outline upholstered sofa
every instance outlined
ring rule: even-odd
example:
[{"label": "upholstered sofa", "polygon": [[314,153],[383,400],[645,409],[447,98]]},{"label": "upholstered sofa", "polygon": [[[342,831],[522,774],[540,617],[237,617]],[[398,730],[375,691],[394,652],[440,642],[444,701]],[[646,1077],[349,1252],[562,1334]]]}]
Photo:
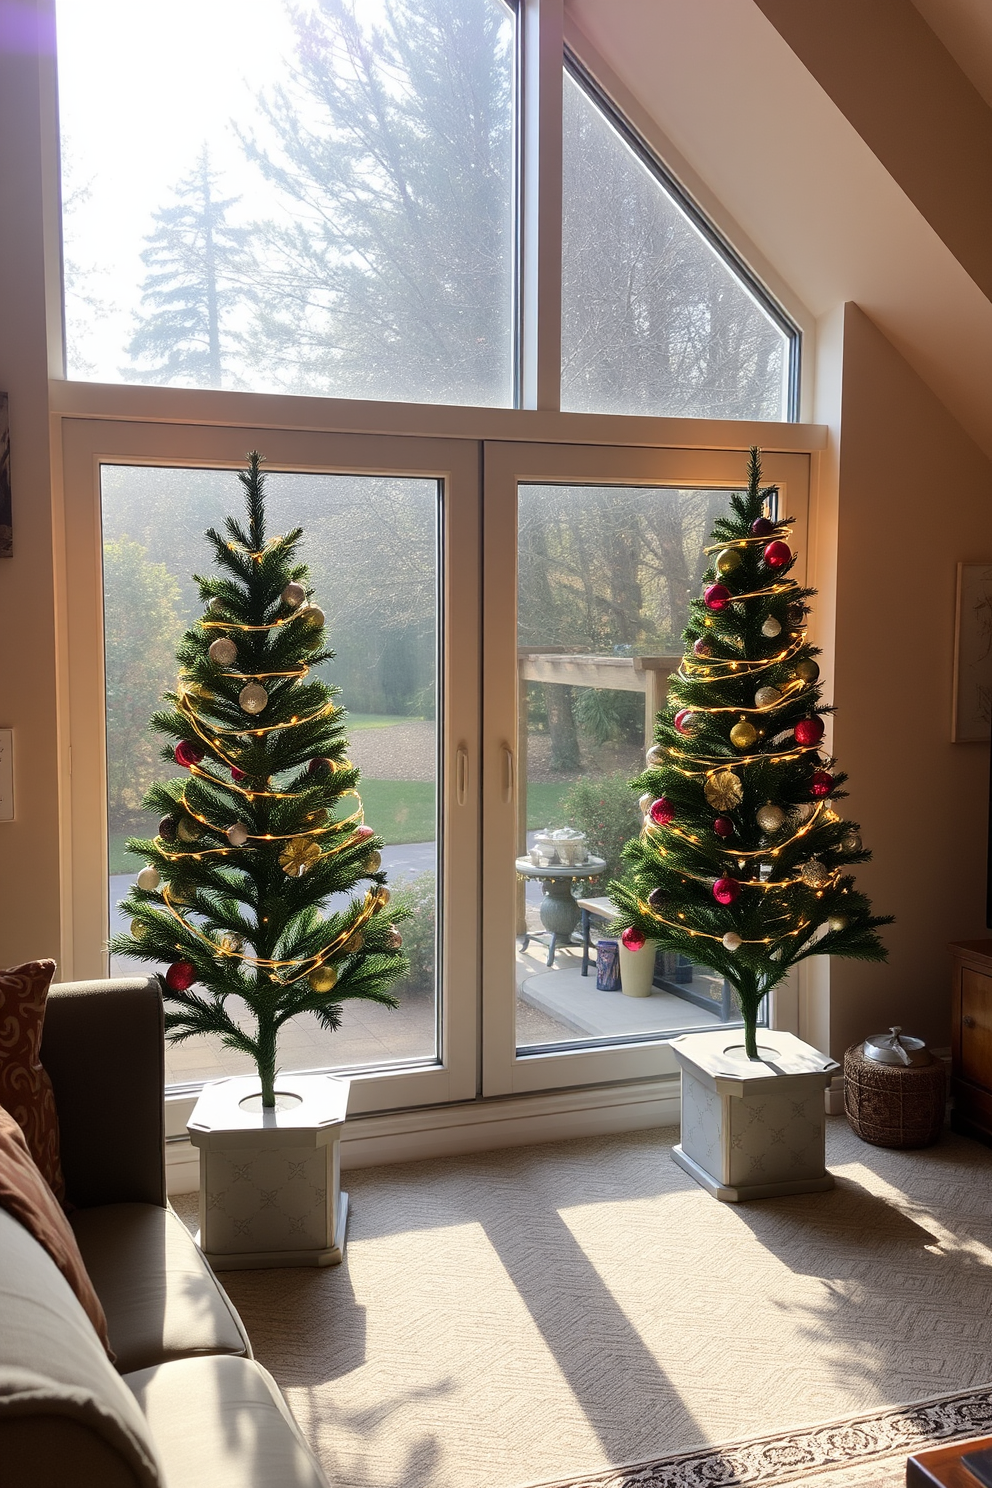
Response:
[{"label": "upholstered sofa", "polygon": [[48,1254],[9,1212],[0,1208],[0,1480],[5,1488],[286,1488],[328,1488],[272,1377],[254,1361],[241,1319],[166,1199],[164,1162],[164,1048],[162,1000],[155,978],[67,984],[51,989],[45,1019],[42,1059],[54,1085],[71,1226],[106,1315],[115,1368],[70,1286]]}]

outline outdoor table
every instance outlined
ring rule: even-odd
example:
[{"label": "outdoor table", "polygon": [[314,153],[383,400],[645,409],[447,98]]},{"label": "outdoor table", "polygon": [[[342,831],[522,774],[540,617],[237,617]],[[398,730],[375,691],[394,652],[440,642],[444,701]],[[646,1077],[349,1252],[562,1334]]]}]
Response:
[{"label": "outdoor table", "polygon": [[541,880],[544,892],[539,911],[544,932],[524,933],[521,950],[526,950],[530,941],[545,933],[550,936],[547,966],[552,967],[558,940],[569,941],[580,919],[580,908],[572,893],[572,884],[577,881],[596,880],[606,868],[606,861],[590,855],[585,863],[572,865],[560,863],[537,865],[528,857],[516,858],[516,874],[525,879]]}]

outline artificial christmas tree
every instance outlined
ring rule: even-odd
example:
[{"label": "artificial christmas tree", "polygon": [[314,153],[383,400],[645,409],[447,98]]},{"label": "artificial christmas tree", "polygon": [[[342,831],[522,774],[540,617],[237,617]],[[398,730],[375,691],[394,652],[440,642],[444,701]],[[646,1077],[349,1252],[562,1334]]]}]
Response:
[{"label": "artificial christmas tree", "polygon": [[[766,513],[778,495],[774,487],[762,490],[759,451],[750,450],[747,492],[731,497],[731,514],[715,524],[702,597],[691,601],[682,666],[671,680],[667,706],[659,715],[646,769],[635,781],[645,825],[623,851],[629,869],[608,891],[620,910],[616,924],[629,948],[649,942],[717,970],[734,988],[744,1025],[744,1066],[736,1068],[725,1035],[692,1035],[673,1043],[683,1069],[683,1148],[687,1121],[686,1050],[697,1044],[690,1094],[697,1103],[696,1149],[724,1168],[723,1183],[707,1184],[723,1198],[828,1186],[822,1167],[822,1099],[802,1115],[804,1134],[788,1133],[796,1165],[812,1171],[796,1177],[776,1168],[776,1182],[747,1186],[729,1177],[740,1138],[709,1109],[710,1094],[724,1101],[747,1093],[765,1098],[782,1070],[822,1085],[836,1065],[788,1036],[770,1037],[764,1065],[756,1038],[761,1001],[802,959],[819,953],[879,961],[887,954],[875,930],[892,919],[872,916],[869,900],[855,889],[849,866],[869,859],[856,824],[836,811],[846,777],[822,750],[824,728],[816,656],[806,631],[807,602],[814,592],[793,581],[789,522]],[[750,1153],[748,1173],[768,1175],[765,1154]]]},{"label": "artificial christmas tree", "polygon": [[[131,918],[130,934],[113,937],[111,953],[168,966],[164,979],[167,1035],[175,1042],[208,1033],[251,1057],[260,1076],[262,1108],[274,1108],[278,1031],[290,1018],[309,1011],[328,1030],[339,1027],[343,1002],[358,997],[396,1006],[387,988],[406,968],[401,936],[386,911],[390,897],[380,859],[381,841],[364,822],[356,769],[347,758],[342,709],[334,701],[337,691],[310,673],[335,655],[324,644],[324,613],[313,603],[306,568],[295,560],[302,530],[266,539],[261,458],[253,452],[239,478],[246,494],[247,524],[228,518],[226,537],[207,531],[217,573],[198,581],[206,614],[186,632],[178,650],[179,679],[168,710],[154,714],[150,726],[170,741],[161,757],[182,767],[182,776],[152,786],[144,803],[162,816],[153,840],[129,840],[128,848],[148,861],[121,907]],[[232,997],[245,1003],[252,1022],[244,1028],[227,1008]],[[321,913],[328,899],[350,893],[365,880],[365,891]]]}]

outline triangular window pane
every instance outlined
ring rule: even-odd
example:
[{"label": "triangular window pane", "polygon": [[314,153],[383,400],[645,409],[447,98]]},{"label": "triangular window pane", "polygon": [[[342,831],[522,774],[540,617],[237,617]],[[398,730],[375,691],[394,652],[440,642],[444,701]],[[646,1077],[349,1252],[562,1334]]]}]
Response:
[{"label": "triangular window pane", "polygon": [[593,95],[566,69],[564,78],[563,155],[562,408],[568,411],[741,419],[783,420],[789,418],[790,356],[794,337],[783,314],[777,318],[679,205],[659,170],[638,154]]}]

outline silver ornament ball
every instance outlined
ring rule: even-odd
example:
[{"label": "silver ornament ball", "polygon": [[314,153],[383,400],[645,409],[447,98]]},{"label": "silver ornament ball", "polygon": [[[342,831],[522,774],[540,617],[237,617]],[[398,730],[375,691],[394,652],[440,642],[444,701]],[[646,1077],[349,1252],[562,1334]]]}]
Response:
[{"label": "silver ornament ball", "polygon": [[765,620],[762,626],[762,634],[767,638],[776,638],[781,632],[782,627],[780,622],[773,616],[768,616]]},{"label": "silver ornament ball", "polygon": [[655,798],[651,792],[646,792],[639,797],[638,806],[642,814],[647,813],[652,803]]},{"label": "silver ornament ball", "polygon": [[257,682],[253,682],[246,685],[239,694],[239,704],[243,711],[252,715],[260,714],[268,704],[268,695],[264,688]]},{"label": "silver ornament ball", "polygon": [[281,595],[282,604],[292,609],[296,609],[306,600],[306,591],[302,585],[294,581],[287,584]]},{"label": "silver ornament ball", "polygon": [[756,822],[763,832],[770,834],[779,830],[783,825],[786,819],[786,814],[779,806],[767,802],[764,806],[760,807],[756,813]]},{"label": "silver ornament ball", "polygon": [[208,655],[211,661],[217,666],[228,667],[232,666],[237,660],[237,649],[234,641],[227,637],[219,637],[208,647]]},{"label": "silver ornament ball", "polygon": [[725,949],[731,952],[735,952],[740,948],[743,943],[741,936],[735,932],[729,930],[722,938],[722,944]]},{"label": "silver ornament ball", "polygon": [[860,834],[855,831],[846,832],[840,844],[844,851],[848,853],[857,853],[862,851],[862,840]]},{"label": "silver ornament ball", "polygon": [[782,695],[778,688],[770,686],[766,686],[758,689],[755,695],[755,705],[759,708],[770,708],[781,701]]},{"label": "silver ornament ball", "polygon": [[137,874],[137,887],[147,892],[151,892],[157,889],[160,883],[160,876],[158,870],[149,864]]},{"label": "silver ornament ball", "polygon": [[664,755],[662,748],[656,744],[650,747],[646,754],[646,763],[649,768],[656,768],[663,763]]},{"label": "silver ornament ball", "polygon": [[226,830],[226,836],[230,844],[235,847],[243,847],[248,840],[249,834],[247,826],[241,822],[235,822]]}]

